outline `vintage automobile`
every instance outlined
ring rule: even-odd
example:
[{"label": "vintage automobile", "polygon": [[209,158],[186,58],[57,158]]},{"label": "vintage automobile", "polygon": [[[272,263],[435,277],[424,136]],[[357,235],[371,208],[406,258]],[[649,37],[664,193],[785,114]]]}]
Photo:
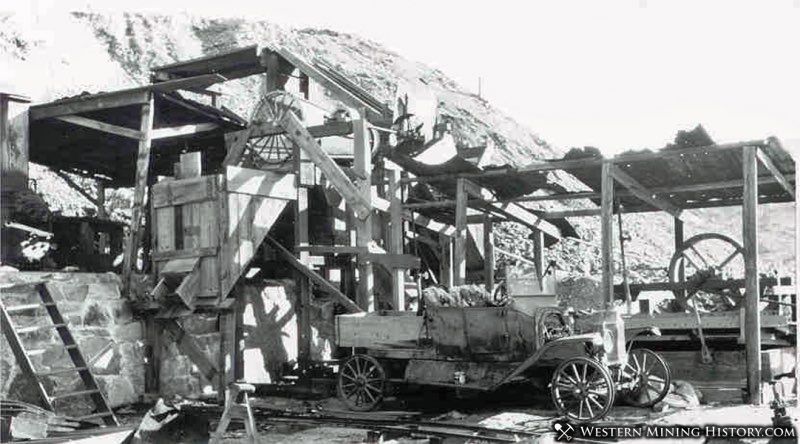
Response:
[{"label": "vintage automobile", "polygon": [[336,318],[337,345],[351,349],[351,355],[340,363],[337,383],[338,395],[348,408],[358,411],[371,410],[380,404],[390,384],[410,384],[449,387],[461,390],[492,391],[507,384],[531,382],[546,390],[548,386],[557,412],[571,420],[585,423],[599,419],[608,413],[618,395],[628,403],[639,406],[650,406],[661,400],[669,390],[670,379],[668,366],[657,354],[645,349],[627,351],[622,320],[615,311],[597,313],[582,322],[584,333],[573,332],[573,322],[556,307],[537,307],[524,312],[512,306],[499,307],[428,307],[419,314],[412,312],[378,312],[341,315]]}]

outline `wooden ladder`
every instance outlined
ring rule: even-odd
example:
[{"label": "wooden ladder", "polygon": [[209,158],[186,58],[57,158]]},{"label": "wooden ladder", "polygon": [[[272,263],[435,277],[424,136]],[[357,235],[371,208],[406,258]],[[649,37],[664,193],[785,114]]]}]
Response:
[{"label": "wooden ladder", "polygon": [[[71,332],[67,322],[61,314],[53,297],[53,293],[59,293],[58,289],[45,283],[37,283],[35,286],[41,302],[6,307],[0,298],[0,324],[11,349],[24,374],[31,377],[45,408],[55,412],[54,401],[84,396],[88,396],[95,405],[95,412],[75,419],[83,421],[91,421],[102,420],[103,424],[110,426],[117,426],[118,422],[98,384],[90,368]],[[35,369],[29,357],[37,351],[25,349],[21,337],[31,333],[52,329],[56,330],[74,366],[40,372]],[[72,373],[77,373],[82,381],[84,388],[76,391],[51,395],[46,390],[43,383],[44,377]],[[10,314],[36,310],[42,307],[46,309],[52,323],[43,326],[15,327]]]}]

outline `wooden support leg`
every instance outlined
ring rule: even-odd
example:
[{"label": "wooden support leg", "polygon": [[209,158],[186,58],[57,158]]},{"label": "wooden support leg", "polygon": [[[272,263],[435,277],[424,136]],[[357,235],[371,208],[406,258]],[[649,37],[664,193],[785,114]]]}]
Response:
[{"label": "wooden support leg", "polygon": [[[295,215],[294,235],[295,239],[295,252],[300,261],[306,264],[310,253],[298,249],[309,245],[309,205],[308,190],[303,184],[303,163],[307,161],[308,155],[296,145],[294,149],[297,192],[297,198],[294,205]],[[297,286],[297,300],[295,307],[297,317],[298,339],[298,361],[302,369],[311,361],[311,333],[310,308],[312,295],[308,277],[295,270],[294,275]]]},{"label": "wooden support leg", "polygon": [[439,234],[440,256],[440,272],[439,283],[449,289],[453,284],[453,250],[452,246],[453,242],[451,237]]},{"label": "wooden support leg", "polygon": [[743,149],[743,175],[744,179],[743,198],[743,243],[745,267],[745,341],[747,368],[748,391],[750,403],[756,405],[761,404],[761,328],[759,304],[760,300],[758,261],[758,176],[756,147],[748,146]]},{"label": "wooden support leg", "polygon": [[[683,247],[684,239],[684,225],[683,221],[677,218],[674,218],[674,223],[675,251],[681,251]],[[682,284],[685,282],[685,265],[682,260],[679,265],[678,272],[678,282]],[[683,296],[684,301],[686,297],[686,290],[680,290]]]},{"label": "wooden support leg", "polygon": [[535,228],[532,233],[533,247],[533,256],[535,272],[540,284],[540,288],[543,288],[544,282],[544,276],[543,276],[545,268],[544,251],[544,232]]},{"label": "wooden support leg", "polygon": [[153,97],[151,92],[148,102],[141,106],[141,120],[140,129],[143,137],[139,141],[136,171],[136,179],[132,204],[130,233],[124,254],[122,274],[123,296],[128,296],[131,288],[131,278],[136,265],[139,245],[141,241],[142,213],[146,188],[148,180],[151,146],[151,135],[153,123],[154,111]]},{"label": "wooden support leg", "polygon": [[614,275],[613,252],[613,214],[614,180],[611,173],[613,166],[611,163],[605,162],[602,166],[601,189],[601,216],[602,268],[602,285],[606,306],[612,306],[614,297],[613,279]]},{"label": "wooden support leg", "polygon": [[458,179],[457,182],[455,223],[456,229],[454,240],[453,265],[454,270],[453,277],[453,285],[457,286],[465,284],[466,274],[466,257],[467,223],[467,202],[468,196],[466,190],[466,184],[465,179]]},{"label": "wooden support leg", "polygon": [[494,272],[495,266],[493,223],[491,217],[487,215],[484,217],[483,228],[484,254],[484,271],[485,287],[487,291],[491,293],[494,290],[495,276]]},{"label": "wooden support leg", "polygon": [[[255,387],[249,384],[241,383],[230,383],[226,391],[224,409],[216,430],[211,436],[210,443],[221,443],[224,435],[228,428],[232,420],[239,420],[244,422],[247,436],[246,442],[257,443],[258,436],[253,413],[249,401],[249,394],[254,393]],[[240,393],[243,401],[239,404],[238,400]]]}]

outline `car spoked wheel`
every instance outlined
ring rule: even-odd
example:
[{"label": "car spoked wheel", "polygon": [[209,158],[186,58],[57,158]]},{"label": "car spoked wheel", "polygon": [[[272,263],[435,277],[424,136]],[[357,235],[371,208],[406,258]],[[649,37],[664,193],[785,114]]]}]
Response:
[{"label": "car spoked wheel", "polygon": [[587,422],[596,420],[605,416],[613,406],[615,393],[613,379],[608,369],[596,360],[584,357],[576,357],[564,361],[556,368],[550,385],[552,398],[558,412],[569,419],[578,422]]},{"label": "car spoked wheel", "polygon": [[357,411],[368,411],[374,409],[383,399],[386,377],[384,369],[378,361],[370,356],[357,354],[351,357],[343,364],[339,372],[337,386],[338,397],[346,404],[349,409]]},{"label": "car spoked wheel", "polygon": [[671,380],[669,367],[663,359],[656,353],[648,349],[632,349],[628,354],[628,362],[620,369],[619,380],[619,395],[626,404],[636,407],[651,407],[660,401],[668,394]]}]

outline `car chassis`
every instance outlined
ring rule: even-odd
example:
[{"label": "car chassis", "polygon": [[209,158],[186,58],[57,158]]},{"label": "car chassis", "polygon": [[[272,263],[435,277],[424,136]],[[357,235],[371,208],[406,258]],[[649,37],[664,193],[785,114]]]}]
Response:
[{"label": "car chassis", "polygon": [[[670,378],[669,368],[661,357],[647,349],[627,349],[622,319],[615,311],[598,312],[575,323],[555,307],[537,307],[527,313],[508,305],[504,307],[430,307],[420,312],[382,312],[341,315],[336,318],[337,346],[349,349],[349,355],[338,367],[337,394],[351,410],[362,411],[372,410],[381,403],[390,384],[410,384],[489,392],[510,384],[532,382],[528,387],[548,387],[557,412],[572,421],[587,422],[598,420],[608,413],[618,396],[628,404],[642,407],[653,406],[669,392]],[[575,334],[576,327],[583,333]]]}]

